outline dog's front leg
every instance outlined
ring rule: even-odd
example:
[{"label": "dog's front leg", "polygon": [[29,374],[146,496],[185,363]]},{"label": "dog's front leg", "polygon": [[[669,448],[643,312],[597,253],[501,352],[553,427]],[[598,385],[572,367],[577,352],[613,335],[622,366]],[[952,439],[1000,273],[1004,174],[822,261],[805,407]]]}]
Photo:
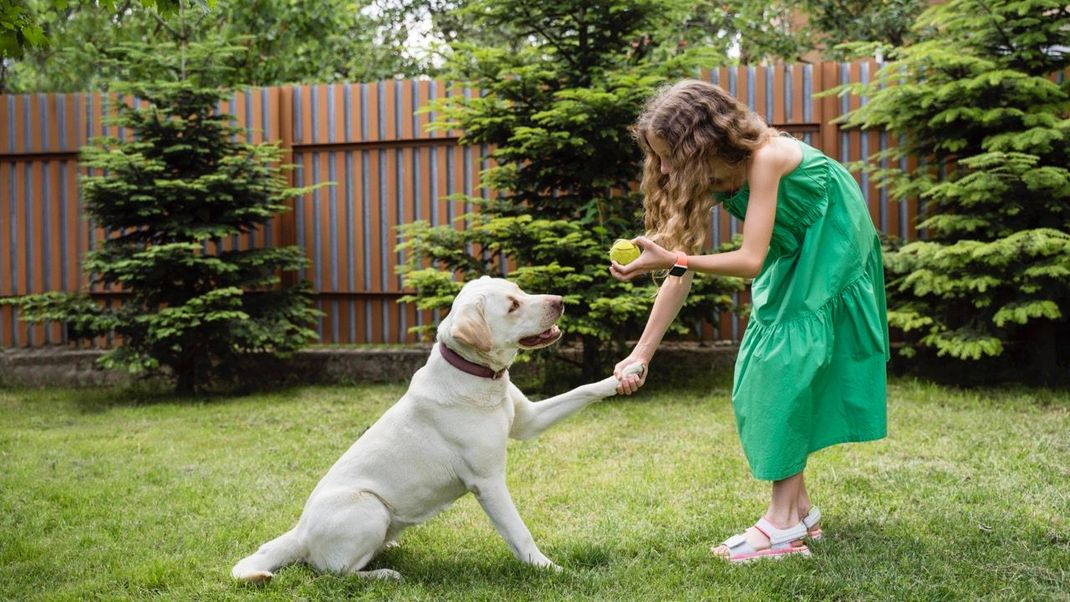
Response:
[{"label": "dog's front leg", "polygon": [[472,489],[482,507],[499,533],[509,546],[516,558],[522,562],[536,566],[561,570],[559,566],[555,564],[542,554],[536,545],[532,536],[516,509],[503,477],[499,479],[486,479],[475,485]]},{"label": "dog's front leg", "polygon": [[[565,393],[539,402],[532,402],[514,385],[510,384],[509,394],[514,403],[515,413],[509,436],[518,439],[527,439],[536,437],[558,422],[572,415],[592,402],[613,396],[620,382],[617,378],[610,376],[600,381],[581,386]],[[640,364],[632,364],[623,371],[625,375],[636,374],[645,368]]]}]

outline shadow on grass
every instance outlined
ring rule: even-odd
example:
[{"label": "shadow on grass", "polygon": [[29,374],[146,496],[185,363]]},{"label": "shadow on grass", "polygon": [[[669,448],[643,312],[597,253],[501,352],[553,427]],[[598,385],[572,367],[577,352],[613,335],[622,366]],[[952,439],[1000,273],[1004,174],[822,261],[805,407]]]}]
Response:
[{"label": "shadow on grass", "polygon": [[829,523],[825,540],[809,543],[814,557],[733,565],[712,557],[708,550],[713,543],[705,526],[671,530],[654,540],[630,537],[624,525],[617,541],[558,545],[548,552],[566,570],[557,573],[525,565],[513,559],[504,549],[489,553],[485,550],[444,554],[425,548],[402,546],[373,560],[367,569],[389,568],[401,572],[404,582],[371,582],[355,577],[321,573],[303,565],[284,568],[269,587],[273,594],[291,598],[311,593],[335,599],[341,596],[394,596],[439,599],[490,599],[494,596],[612,599],[718,599],[740,597],[758,599],[948,599],[998,597],[1021,599],[1059,592],[1060,571],[1039,547],[1025,554],[1004,546],[1006,533],[969,534],[969,527],[954,519],[922,521],[926,528],[919,530],[917,521],[849,519]]}]

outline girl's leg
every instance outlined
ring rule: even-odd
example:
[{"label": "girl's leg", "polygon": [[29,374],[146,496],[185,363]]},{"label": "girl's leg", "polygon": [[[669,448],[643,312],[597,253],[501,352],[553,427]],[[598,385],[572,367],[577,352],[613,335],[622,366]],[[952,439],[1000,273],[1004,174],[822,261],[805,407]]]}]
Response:
[{"label": "girl's leg", "polygon": [[772,499],[766,514],[766,518],[779,528],[788,528],[800,522],[801,518],[799,511],[800,496],[804,489],[803,471],[787,478],[773,483],[772,492]]},{"label": "girl's leg", "polygon": [[[800,519],[805,518],[810,512],[813,507],[813,505],[805,486],[804,480],[800,489],[797,507]],[[821,522],[820,517],[817,521],[807,525],[808,529],[808,535],[813,539],[819,539],[822,537]]]},{"label": "girl's leg", "polygon": [[800,482],[800,487],[797,507],[800,517],[805,516],[809,511],[812,505],[812,504],[807,491],[804,478],[801,473],[799,473],[801,484]]}]

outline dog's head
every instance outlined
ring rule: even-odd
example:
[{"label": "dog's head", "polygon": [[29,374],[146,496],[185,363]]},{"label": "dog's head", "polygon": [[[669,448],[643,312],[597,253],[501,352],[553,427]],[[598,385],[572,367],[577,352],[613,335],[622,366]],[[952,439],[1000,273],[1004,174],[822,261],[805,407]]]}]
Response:
[{"label": "dog's head", "polygon": [[562,337],[556,322],[563,313],[562,297],[554,295],[530,295],[508,280],[484,276],[466,284],[455,298],[451,310],[438,327],[438,339],[471,360],[477,360],[498,369],[508,366],[518,349],[535,349],[548,346]]}]

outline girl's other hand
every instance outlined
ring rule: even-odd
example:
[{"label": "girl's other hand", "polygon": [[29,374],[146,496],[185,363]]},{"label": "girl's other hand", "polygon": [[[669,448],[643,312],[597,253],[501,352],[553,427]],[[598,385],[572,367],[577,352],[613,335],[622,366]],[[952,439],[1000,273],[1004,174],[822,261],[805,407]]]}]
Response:
[{"label": "girl's other hand", "polygon": [[[649,359],[638,355],[634,353],[615,365],[613,373],[616,378],[620,379],[620,383],[617,388],[617,395],[630,395],[637,391],[645,382],[649,369]],[[621,378],[621,374],[625,368],[634,363],[642,363],[646,368],[638,375],[634,374]]]},{"label": "girl's other hand", "polygon": [[641,249],[641,255],[632,262],[623,265],[611,260],[610,272],[612,276],[622,281],[629,281],[642,274],[655,270],[669,269],[675,264],[676,256],[673,252],[667,250],[645,237],[640,236],[630,241]]}]

